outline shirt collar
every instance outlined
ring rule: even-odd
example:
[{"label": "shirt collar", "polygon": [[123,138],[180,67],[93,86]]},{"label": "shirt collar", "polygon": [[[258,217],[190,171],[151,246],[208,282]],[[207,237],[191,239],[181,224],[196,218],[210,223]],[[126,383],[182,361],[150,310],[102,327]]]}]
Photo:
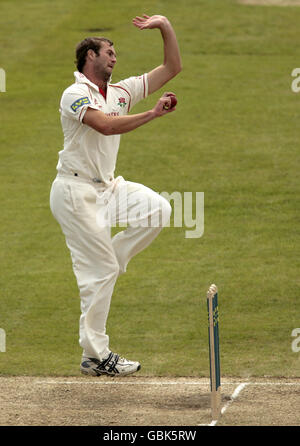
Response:
[{"label": "shirt collar", "polygon": [[[99,87],[88,79],[83,73],[76,71],[75,70],[74,74],[76,82],[77,83],[82,83],[87,84],[97,91],[98,93],[99,91]],[[108,86],[111,81],[111,78],[110,77],[108,84],[107,84]]]},{"label": "shirt collar", "polygon": [[75,70],[74,74],[76,82],[77,83],[82,83],[87,84],[99,92],[99,90],[98,86],[89,80],[83,73],[76,71]]}]

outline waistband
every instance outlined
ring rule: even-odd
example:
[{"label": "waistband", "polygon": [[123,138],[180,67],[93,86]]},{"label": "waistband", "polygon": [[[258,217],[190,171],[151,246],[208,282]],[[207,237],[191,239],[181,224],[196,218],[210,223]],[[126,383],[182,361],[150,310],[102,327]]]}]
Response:
[{"label": "waistband", "polygon": [[90,179],[92,178],[83,177],[78,175],[72,174],[57,173],[56,179],[65,179],[73,181],[76,183],[80,183],[92,185],[99,191],[102,193],[103,192],[108,192],[113,193],[115,190],[118,184],[122,183],[126,183],[126,182],[122,176],[117,176],[119,177],[112,179],[113,180],[109,183],[105,183],[105,182],[95,178]]},{"label": "waistband", "polygon": [[57,173],[57,178],[65,178],[73,180],[77,182],[87,183],[89,184],[98,185],[107,186],[107,184],[98,178],[91,178],[80,175],[80,176],[76,173],[73,174]]}]

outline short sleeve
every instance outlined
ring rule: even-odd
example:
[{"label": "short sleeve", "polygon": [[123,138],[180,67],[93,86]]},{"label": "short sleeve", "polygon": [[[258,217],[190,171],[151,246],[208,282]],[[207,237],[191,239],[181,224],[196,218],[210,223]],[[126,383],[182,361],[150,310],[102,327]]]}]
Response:
[{"label": "short sleeve", "polygon": [[133,76],[118,83],[119,86],[123,88],[129,93],[130,97],[130,109],[140,101],[148,96],[148,80],[147,73],[146,73],[140,76]]},{"label": "short sleeve", "polygon": [[88,91],[83,87],[79,88],[70,88],[65,91],[62,96],[60,104],[60,112],[62,116],[82,122],[85,113],[88,108],[93,108],[98,109],[92,102],[90,96],[89,98]]}]

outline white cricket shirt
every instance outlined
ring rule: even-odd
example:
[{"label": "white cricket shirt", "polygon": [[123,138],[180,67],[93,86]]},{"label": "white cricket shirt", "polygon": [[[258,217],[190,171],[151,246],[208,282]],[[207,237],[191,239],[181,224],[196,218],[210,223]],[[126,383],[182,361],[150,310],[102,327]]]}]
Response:
[{"label": "white cricket shirt", "polygon": [[59,152],[59,158],[57,169],[59,174],[75,175],[89,179],[97,178],[107,184],[113,180],[120,140],[120,135],[103,135],[82,122],[85,113],[88,107],[99,110],[110,116],[118,116],[125,115],[131,110],[133,106],[148,95],[148,85],[147,74],[126,79],[114,84],[107,84],[106,100],[101,94],[98,87],[88,79],[81,72],[75,72],[75,82],[63,92],[60,104],[61,123],[64,135],[64,149]]}]

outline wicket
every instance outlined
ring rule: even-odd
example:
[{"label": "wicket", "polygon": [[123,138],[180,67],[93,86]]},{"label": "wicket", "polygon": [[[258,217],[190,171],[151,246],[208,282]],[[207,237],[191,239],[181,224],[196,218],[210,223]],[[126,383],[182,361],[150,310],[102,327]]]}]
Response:
[{"label": "wicket", "polygon": [[211,411],[213,420],[218,420],[221,410],[221,387],[220,368],[219,345],[219,324],[218,301],[218,290],[216,285],[212,284],[207,293],[208,324],[209,348],[210,370],[211,399]]}]

